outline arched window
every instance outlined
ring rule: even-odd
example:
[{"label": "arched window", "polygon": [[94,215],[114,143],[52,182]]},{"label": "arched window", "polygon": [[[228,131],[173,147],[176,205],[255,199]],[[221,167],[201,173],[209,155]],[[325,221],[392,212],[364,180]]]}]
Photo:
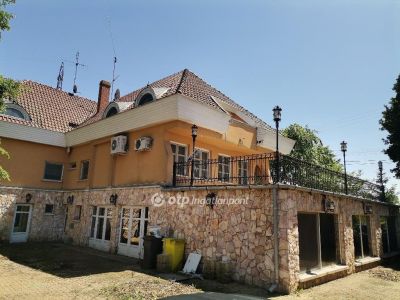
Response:
[{"label": "arched window", "polygon": [[5,109],[3,113],[3,114],[17,118],[30,121],[31,119],[29,115],[25,109],[21,106],[15,103],[11,102],[5,102]]},{"label": "arched window", "polygon": [[138,106],[140,106],[154,101],[153,95],[149,93],[144,94],[141,98],[140,98],[138,102]]},{"label": "arched window", "polygon": [[18,118],[24,119],[24,114],[20,111],[18,109],[12,108],[6,108],[5,113],[7,115],[12,116]]},{"label": "arched window", "polygon": [[111,107],[108,111],[106,115],[106,118],[110,117],[117,114],[118,112],[117,108],[113,107]]}]

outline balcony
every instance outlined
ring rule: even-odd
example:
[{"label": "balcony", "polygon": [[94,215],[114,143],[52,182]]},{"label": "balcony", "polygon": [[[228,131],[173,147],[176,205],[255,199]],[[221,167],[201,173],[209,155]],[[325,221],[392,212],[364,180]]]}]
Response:
[{"label": "balcony", "polygon": [[[277,166],[277,161],[275,153],[268,153],[248,156],[226,157],[222,157],[215,159],[202,160],[198,159],[174,163],[173,174],[173,186],[208,186],[213,185],[232,186],[268,185],[278,182],[278,171],[279,173],[279,183],[289,185],[337,193],[338,194],[346,194],[345,178],[345,174],[325,168],[285,155],[279,155],[279,172]],[[347,194],[353,196],[367,199],[383,201],[381,194],[381,188],[379,185],[366,181],[359,178],[347,175]],[[193,167],[193,177],[192,174],[192,165]]]}]

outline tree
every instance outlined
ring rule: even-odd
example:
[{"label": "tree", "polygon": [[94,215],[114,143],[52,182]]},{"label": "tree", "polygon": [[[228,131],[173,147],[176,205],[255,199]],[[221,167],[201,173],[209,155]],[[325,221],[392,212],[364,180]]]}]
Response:
[{"label": "tree", "polygon": [[332,150],[328,147],[323,145],[322,141],[318,136],[316,131],[311,129],[306,126],[304,127],[300,125],[295,123],[284,129],[282,133],[283,135],[296,141],[296,143],[290,155],[295,158],[333,170],[339,172],[343,170],[342,166],[339,161],[335,157],[335,155]]},{"label": "tree", "polygon": [[0,0],[0,38],[1,36],[1,31],[6,31],[10,30],[10,22],[13,17],[14,16],[10,13],[5,11],[4,9],[6,5],[15,3],[15,0]]},{"label": "tree", "polygon": [[[20,83],[17,82],[11,79],[5,78],[0,75],[0,114],[5,109],[4,104],[4,99],[11,98],[16,98],[20,90]],[[15,3],[15,0],[0,0],[0,39],[1,37],[1,32],[6,30],[6,31],[10,30],[10,22],[14,15],[4,10],[6,5]],[[10,181],[10,177],[7,171],[0,165],[0,180],[6,180]],[[8,160],[10,157],[7,151],[0,146],[0,157],[6,157]]]},{"label": "tree", "polygon": [[400,178],[400,75],[399,75],[395,84],[394,85],[393,90],[396,94],[395,97],[392,97],[389,103],[389,105],[385,105],[385,109],[382,113],[382,119],[380,120],[381,130],[386,130],[388,133],[387,137],[383,140],[388,147],[384,151],[395,164],[395,168],[391,170],[397,178]]}]

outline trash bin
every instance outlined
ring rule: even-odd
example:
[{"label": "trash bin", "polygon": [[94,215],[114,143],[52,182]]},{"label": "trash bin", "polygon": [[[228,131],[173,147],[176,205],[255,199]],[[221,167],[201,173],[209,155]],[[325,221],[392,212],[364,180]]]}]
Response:
[{"label": "trash bin", "polygon": [[161,253],[162,253],[162,249],[163,245],[162,242],[162,238],[158,238],[153,236],[145,236],[144,239],[144,253],[142,267],[146,269],[151,269],[156,268],[157,262],[157,255]]},{"label": "trash bin", "polygon": [[164,247],[164,253],[171,256],[171,267],[173,272],[175,272],[182,268],[182,266],[184,255],[184,248],[185,240],[183,239],[169,238],[165,238],[163,239]]}]

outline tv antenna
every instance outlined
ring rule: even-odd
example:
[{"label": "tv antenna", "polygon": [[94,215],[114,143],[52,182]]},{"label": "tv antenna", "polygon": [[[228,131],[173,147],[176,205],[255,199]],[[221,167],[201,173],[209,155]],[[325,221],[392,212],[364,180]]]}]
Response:
[{"label": "tv antenna", "polygon": [[85,67],[86,67],[86,65],[79,63],[79,50],[76,54],[75,65],[74,81],[73,88],[73,92],[74,94],[78,92],[78,89],[76,84],[76,80],[77,76],[78,66]]},{"label": "tv antenna", "polygon": [[[119,78],[119,75],[115,76],[115,72],[117,60],[117,58],[118,57],[114,56],[113,65],[113,73],[111,87],[111,92],[110,96],[111,98],[114,93],[114,85],[115,81]],[[116,100],[116,98],[114,95],[114,100]]]},{"label": "tv antenna", "polygon": [[62,62],[60,66],[59,73],[57,79],[57,85],[56,89],[58,90],[62,90],[63,81],[64,77],[64,62]]}]

